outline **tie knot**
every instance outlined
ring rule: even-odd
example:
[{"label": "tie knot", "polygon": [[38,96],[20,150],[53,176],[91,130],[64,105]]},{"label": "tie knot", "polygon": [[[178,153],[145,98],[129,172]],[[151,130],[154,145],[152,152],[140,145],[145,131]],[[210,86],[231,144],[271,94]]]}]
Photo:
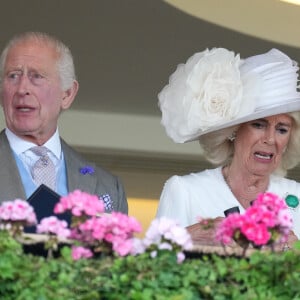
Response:
[{"label": "tie knot", "polygon": [[48,150],[46,147],[42,146],[36,146],[29,149],[39,157],[32,167],[31,171],[34,182],[39,186],[40,184],[44,184],[51,188],[51,189],[55,190],[56,177],[55,166],[47,154]]},{"label": "tie knot", "polygon": [[42,146],[36,146],[29,149],[35,154],[40,157],[42,157],[47,155],[48,149],[46,147]]}]

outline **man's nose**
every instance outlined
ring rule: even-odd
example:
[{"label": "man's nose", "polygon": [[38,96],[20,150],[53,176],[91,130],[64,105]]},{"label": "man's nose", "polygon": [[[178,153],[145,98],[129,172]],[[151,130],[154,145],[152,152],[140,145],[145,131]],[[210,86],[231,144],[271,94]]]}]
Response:
[{"label": "man's nose", "polygon": [[30,94],[29,89],[29,83],[30,85],[29,79],[26,75],[22,75],[21,77],[20,75],[18,86],[18,93],[21,95],[26,96],[24,95],[28,95]]}]

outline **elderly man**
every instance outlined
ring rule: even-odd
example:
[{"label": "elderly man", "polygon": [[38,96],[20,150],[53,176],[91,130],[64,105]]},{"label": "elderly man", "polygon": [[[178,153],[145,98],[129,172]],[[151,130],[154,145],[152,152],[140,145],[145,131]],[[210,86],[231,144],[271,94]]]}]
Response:
[{"label": "elderly man", "polygon": [[59,135],[58,124],[60,113],[70,107],[77,93],[79,85],[76,80],[72,55],[68,47],[56,38],[44,33],[36,32],[26,32],[10,40],[0,56],[0,97],[6,123],[6,127],[0,134],[0,202],[17,198],[28,199],[42,183],[60,195],[65,195],[77,189],[88,193],[97,195],[104,200],[106,212],[117,211],[128,213],[128,206],[124,190],[119,178],[102,169],[88,162],[62,140]]}]

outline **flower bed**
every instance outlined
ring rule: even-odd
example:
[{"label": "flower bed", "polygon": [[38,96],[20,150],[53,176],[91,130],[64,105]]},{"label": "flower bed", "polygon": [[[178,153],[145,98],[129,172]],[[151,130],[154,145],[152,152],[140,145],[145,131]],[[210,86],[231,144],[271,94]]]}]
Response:
[{"label": "flower bed", "polygon": [[[60,299],[64,300],[129,299],[153,300],[178,299],[188,300],[205,299],[300,299],[300,261],[299,256],[300,245],[296,243],[292,251],[276,252],[269,247],[263,249],[248,248],[245,256],[244,247],[228,245],[224,248],[216,245],[198,245],[191,247],[191,240],[185,229],[177,225],[174,221],[162,218],[154,220],[142,240],[133,238],[134,232],[138,231],[138,224],[127,216],[116,214],[118,222],[114,222],[113,215],[104,215],[100,204],[97,209],[88,209],[97,205],[93,196],[77,192],[61,200],[56,210],[74,209],[75,217],[69,234],[63,223],[51,218],[36,228],[44,234],[34,236],[40,243],[43,238],[44,247],[49,251],[47,257],[24,253],[23,244],[36,242],[31,236],[22,234],[21,227],[25,224],[32,224],[34,218],[30,209],[22,202],[17,202],[18,211],[23,208],[26,215],[18,214],[8,215],[0,206],[0,221],[2,229],[0,233],[0,300]],[[60,255],[55,256],[52,251],[59,249]],[[14,210],[14,205],[10,205],[10,212]],[[270,236],[268,242],[278,234]],[[219,254],[216,249],[226,251]],[[231,234],[234,239],[240,235]],[[65,239],[70,234],[73,239]],[[122,223],[126,227],[122,231]],[[60,232],[61,236],[56,236]]]},{"label": "flower bed", "polygon": [[230,256],[222,257],[214,254],[210,255],[203,255],[197,259],[188,258],[180,264],[177,263],[177,258],[173,251],[161,250],[154,260],[147,252],[137,256],[114,257],[110,256],[99,258],[71,260],[71,251],[69,247],[63,248],[61,257],[49,260],[43,257],[23,254],[21,245],[5,232],[1,232],[0,257],[0,300],[6,300],[17,299],[21,300],[43,299],[60,300],[133,299],[150,300],[181,299],[185,300],[210,299],[299,299],[300,271],[300,257],[298,251],[287,251],[279,254],[270,252],[266,255],[257,250],[248,258],[239,258]]}]

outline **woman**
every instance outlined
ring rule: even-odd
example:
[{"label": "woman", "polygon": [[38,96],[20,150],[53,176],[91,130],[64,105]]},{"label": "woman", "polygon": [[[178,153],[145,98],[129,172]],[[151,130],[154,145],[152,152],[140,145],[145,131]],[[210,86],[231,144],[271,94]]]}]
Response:
[{"label": "woman", "polygon": [[287,199],[293,221],[293,230],[290,234],[290,242],[300,237],[300,215],[299,210],[300,184],[295,181],[284,178],[288,170],[296,166],[300,160],[300,94],[297,90],[298,78],[298,65],[283,53],[276,49],[260,55],[250,57],[243,60],[232,52],[222,48],[216,48],[193,55],[184,65],[180,65],[170,79],[170,83],[159,93],[159,105],[162,112],[162,122],[168,135],[176,142],[182,143],[199,139],[205,158],[218,167],[183,176],[173,176],[166,183],[162,192],[156,217],[165,216],[177,220],[182,226],[186,226],[195,241],[213,237],[213,232],[198,225],[199,218],[211,218],[215,220],[215,225],[220,222],[230,208],[237,209],[242,213],[247,209],[260,193],[268,191]]}]

